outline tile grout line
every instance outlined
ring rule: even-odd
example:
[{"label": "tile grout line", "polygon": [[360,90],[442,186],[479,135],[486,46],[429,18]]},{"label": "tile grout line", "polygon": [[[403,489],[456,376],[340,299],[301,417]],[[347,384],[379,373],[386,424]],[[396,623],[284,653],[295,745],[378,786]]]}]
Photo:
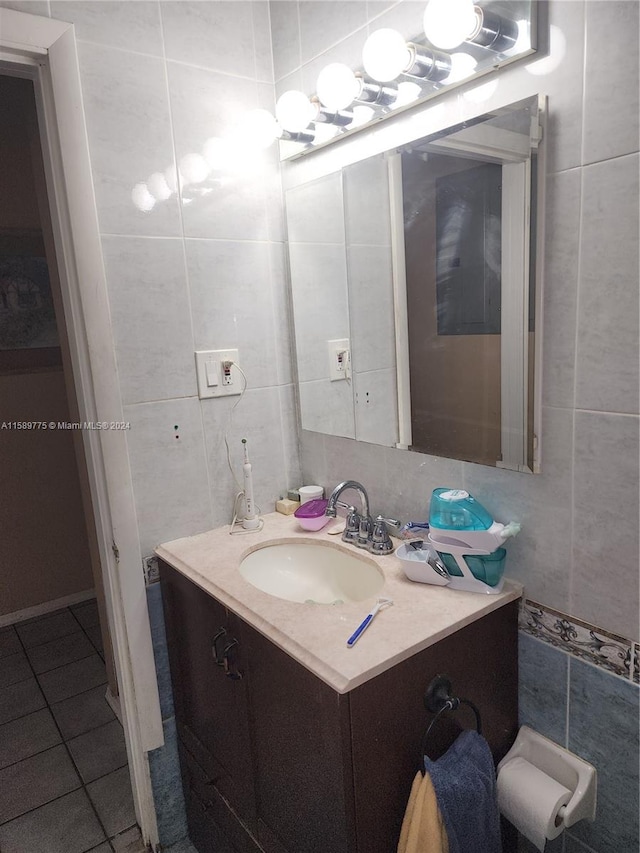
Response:
[{"label": "tile grout line", "polygon": [[[29,661],[35,679],[46,703],[46,707],[60,736],[62,743],[74,769],[79,783],[79,788],[72,790],[77,790],[81,789],[84,793],[86,798],[102,832],[105,840],[108,840],[108,835],[101,819],[87,790],[79,770],[65,740],[56,718],[53,712],[48,698],[42,689],[35,672]],[[26,654],[26,648],[19,636],[19,640]],[[29,811],[34,811],[44,805],[49,805],[45,803]],[[70,791],[60,796],[65,796],[73,791]],[[71,613],[76,622],[79,623],[75,616]],[[70,608],[64,608],[70,612]],[[21,814],[16,817],[22,817]],[[23,814],[28,814],[28,811]],[[60,797],[55,799],[62,799]]]},{"label": "tile grout line", "polygon": [[[55,726],[61,739],[61,743],[57,744],[49,749],[53,749],[63,745],[76,773],[79,783],[79,787],[66,792],[58,797],[53,798],[47,802],[39,805],[34,808],[13,817],[7,821],[0,823],[0,826],[8,824],[12,821],[23,817],[26,815],[36,811],[41,808],[66,796],[78,790],[82,790],[90,805],[90,807],[105,838],[93,847],[98,846],[106,842],[113,850],[113,845],[111,844],[111,840],[93,802],[93,801],[87,789],[87,785],[106,777],[112,773],[123,768],[121,767],[110,771],[106,774],[104,774],[96,779],[91,781],[91,783],[85,783],[81,775],[76,763],[60,728],[53,712],[51,704],[41,687],[36,674],[26,652],[26,648],[22,640],[17,631],[16,633],[23,652],[33,673],[33,675],[47,706],[45,706],[53,720]],[[64,610],[68,610],[79,625],[82,632],[86,635],[90,642],[91,642],[83,627],[73,612],[68,608],[62,608],[61,611],[54,611],[56,612],[60,612]],[[74,696],[78,696],[89,691],[84,691]],[[95,731],[98,727],[93,728],[88,731]],[[21,715],[23,716],[14,719],[20,719],[23,717],[29,715]],[[123,832],[132,827],[126,827],[122,832]],[[48,750],[44,750],[40,753],[36,753],[37,755]],[[21,762],[17,762],[10,766],[15,766],[15,764]],[[122,766],[124,767],[128,766],[128,763]],[[90,690],[96,688],[88,688]],[[68,699],[75,697],[67,697]],[[110,721],[107,725],[114,721]],[[59,701],[65,701],[64,699]],[[37,710],[43,710],[42,708]],[[89,848],[90,851],[93,848]]]},{"label": "tile grout line", "polygon": [[[105,723],[103,723],[88,730],[67,740],[62,739],[59,743],[56,743],[51,746],[47,747],[36,752],[30,754],[24,758],[18,760],[6,765],[0,769],[0,773],[1,772],[15,766],[23,761],[31,759],[44,753],[61,745],[65,745],[70,742],[74,740],[87,734],[95,732],[99,729],[108,725],[110,725],[115,721],[119,723],[117,719],[114,714],[114,720],[111,720]],[[86,783],[81,779],[82,785],[83,787],[96,781],[103,778],[111,772],[118,770],[127,765],[127,764],[114,768],[113,770],[93,779]],[[50,711],[53,717],[53,713],[50,707],[48,707],[37,710],[39,711],[31,712],[34,714],[39,713],[44,710]],[[61,737],[63,737],[60,729],[56,726]],[[24,719],[24,717],[20,717],[13,721],[19,720]],[[23,716],[32,716],[30,714]],[[55,723],[55,717],[54,720]]]}]

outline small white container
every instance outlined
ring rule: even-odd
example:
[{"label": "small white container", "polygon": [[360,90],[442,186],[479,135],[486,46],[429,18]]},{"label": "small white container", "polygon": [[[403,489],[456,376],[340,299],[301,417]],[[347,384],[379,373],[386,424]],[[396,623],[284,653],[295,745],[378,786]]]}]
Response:
[{"label": "small white container", "polygon": [[434,585],[445,586],[449,584],[449,579],[442,577],[427,561],[427,559],[430,549],[413,549],[409,543],[404,543],[396,549],[395,554],[401,562],[403,570],[407,578],[415,582],[425,583]]},{"label": "small white container", "polygon": [[307,485],[299,487],[300,503],[303,504],[311,500],[320,499],[324,498],[324,488],[318,485]]}]

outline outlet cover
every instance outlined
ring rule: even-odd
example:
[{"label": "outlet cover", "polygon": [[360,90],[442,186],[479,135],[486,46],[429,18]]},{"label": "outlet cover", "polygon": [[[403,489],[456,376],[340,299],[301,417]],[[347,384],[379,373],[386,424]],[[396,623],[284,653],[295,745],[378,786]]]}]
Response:
[{"label": "outlet cover", "polygon": [[329,377],[330,381],[336,381],[350,379],[350,344],[349,339],[337,339],[327,341],[327,347],[329,363]]},{"label": "outlet cover", "polygon": [[[236,365],[239,361],[239,351],[235,349],[228,349],[224,350],[196,351],[195,356],[198,390],[199,398],[202,399],[241,394],[244,386],[244,381],[241,374]],[[234,362],[227,372],[223,366],[226,361]]]}]

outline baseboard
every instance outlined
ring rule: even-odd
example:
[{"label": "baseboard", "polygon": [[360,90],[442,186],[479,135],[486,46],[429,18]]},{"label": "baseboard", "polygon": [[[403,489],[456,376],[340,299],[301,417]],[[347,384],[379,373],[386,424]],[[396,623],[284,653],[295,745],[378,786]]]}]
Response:
[{"label": "baseboard", "polygon": [[0,628],[50,613],[63,608],[95,598],[95,590],[94,588],[39,604],[22,610],[0,616]]},{"label": "baseboard", "polygon": [[108,686],[104,697],[116,716],[120,723],[123,725],[121,710],[120,700],[119,696],[114,695]]}]

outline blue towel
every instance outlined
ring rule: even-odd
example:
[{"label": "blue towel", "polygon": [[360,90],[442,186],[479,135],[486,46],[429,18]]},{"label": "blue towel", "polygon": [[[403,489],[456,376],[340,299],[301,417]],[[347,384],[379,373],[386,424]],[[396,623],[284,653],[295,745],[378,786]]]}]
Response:
[{"label": "blue towel", "polygon": [[501,853],[500,821],[496,792],[496,775],[490,749],[486,740],[475,731],[464,731],[446,753],[435,762],[424,756],[425,769],[431,777],[448,835],[450,853]]}]

